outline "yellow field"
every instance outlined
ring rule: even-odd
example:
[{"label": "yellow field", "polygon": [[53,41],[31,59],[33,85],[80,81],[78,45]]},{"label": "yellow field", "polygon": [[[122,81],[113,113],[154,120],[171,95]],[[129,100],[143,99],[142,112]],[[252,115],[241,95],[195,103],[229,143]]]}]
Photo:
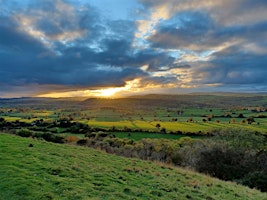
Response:
[{"label": "yellow field", "polygon": [[[156,121],[150,122],[137,120],[135,121],[121,121],[113,122],[93,121],[89,121],[88,124],[93,127],[110,128],[114,127],[118,129],[123,129],[126,127],[132,129],[140,129],[145,130],[158,131],[162,128],[165,128],[167,132],[173,131],[174,132],[178,131],[187,132],[197,132],[201,131],[201,132],[205,133],[212,130],[217,129],[229,127],[240,128],[244,128],[265,133],[267,134],[267,125],[265,124],[259,124],[261,125],[256,124],[248,125],[249,124],[234,123],[230,124],[226,122],[219,122],[221,123],[214,122],[210,122],[206,123],[202,122],[168,122]],[[156,128],[156,124],[160,124],[160,128]]]}]

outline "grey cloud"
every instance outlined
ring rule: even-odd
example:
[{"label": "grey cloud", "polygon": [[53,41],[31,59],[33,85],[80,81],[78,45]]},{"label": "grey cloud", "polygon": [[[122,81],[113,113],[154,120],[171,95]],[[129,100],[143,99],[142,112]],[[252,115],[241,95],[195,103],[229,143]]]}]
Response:
[{"label": "grey cloud", "polygon": [[237,47],[232,47],[220,52],[215,54],[210,62],[206,63],[196,63],[200,66],[203,65],[203,67],[198,67],[194,72],[195,81],[197,77],[204,74],[205,78],[204,77],[201,81],[197,81],[197,83],[213,84],[232,85],[246,85],[252,84],[256,85],[267,84],[267,79],[266,81],[267,73],[267,69],[264,68],[267,62],[267,59],[265,55],[257,55],[244,52]]},{"label": "grey cloud", "polygon": [[[133,52],[131,45],[134,35],[135,28],[134,27],[135,23],[130,21],[108,21],[103,24],[99,24],[99,22],[92,20],[86,12],[84,16],[79,13],[78,20],[83,28],[87,28],[89,33],[82,38],[78,39],[69,46],[61,43],[54,42],[52,49],[48,49],[40,41],[25,33],[18,31],[18,24],[11,18],[0,19],[4,22],[0,24],[1,35],[0,40],[1,51],[0,52],[0,74],[2,78],[0,82],[2,86],[5,83],[9,83],[9,87],[2,87],[1,91],[5,90],[10,90],[11,86],[15,88],[25,85],[58,85],[62,85],[62,89],[67,87],[72,88],[75,86],[80,87],[121,86],[125,84],[125,81],[130,80],[136,77],[140,77],[146,75],[140,68],[138,58]],[[61,31],[59,27],[44,19],[45,20],[39,20],[38,29],[48,34],[55,34]],[[54,6],[51,4],[45,4],[43,10]],[[95,48],[93,43],[91,43],[96,41],[101,51]]]},{"label": "grey cloud", "polygon": [[158,25],[156,34],[152,35],[149,39],[152,46],[162,48],[177,48],[191,50],[208,50],[219,46],[226,42],[234,42],[240,40],[245,40],[241,42],[256,42],[260,44],[267,39],[267,21],[261,22],[247,26],[243,25],[227,26],[221,26],[214,21],[208,14],[200,12],[184,12],[180,13],[168,20]]},{"label": "grey cloud", "polygon": [[[13,21],[8,18],[2,18],[4,17],[0,18],[0,31],[1,35],[0,40],[0,46],[3,48],[8,49],[11,51],[19,51],[22,53],[26,51],[27,52],[32,52],[36,53],[47,50],[46,49],[42,43],[26,34],[22,32],[17,30],[18,29],[18,25]],[[31,44],[30,46],[28,45]]]},{"label": "grey cloud", "polygon": [[177,77],[171,76],[157,76],[159,77],[145,76],[147,77],[143,77],[142,80],[141,84],[144,88],[145,87],[148,85],[152,85],[154,84],[156,86],[160,86],[158,85],[163,86],[169,84],[175,83],[177,81]]},{"label": "grey cloud", "polygon": [[200,10],[204,12],[208,13],[214,17],[219,23],[223,23],[224,25],[229,24],[249,24],[255,22],[264,21],[266,17],[266,8],[267,4],[266,1],[258,0],[253,1],[251,0],[218,0],[214,1],[198,0],[170,0],[166,1],[162,0],[138,0],[146,9],[151,10],[158,7],[165,6],[168,8],[170,17],[180,12],[194,10]]},{"label": "grey cloud", "polygon": [[[198,46],[204,44],[209,41],[208,40],[207,36],[211,33],[209,32],[214,30],[215,26],[212,19],[206,13],[198,12],[193,12],[183,12],[176,15],[169,20],[165,21],[158,25],[156,34],[151,36],[149,39],[152,43],[152,45],[156,47],[167,48],[188,48],[194,44]],[[194,48],[200,48],[196,47]]]},{"label": "grey cloud", "polygon": [[[227,16],[218,16],[217,11],[233,4],[227,0],[224,6],[219,0],[209,10],[201,5],[206,1],[181,1],[172,0],[167,2],[160,0],[153,1],[147,0],[139,0],[143,5],[145,19],[149,16],[150,8],[156,7],[166,3],[172,3],[170,19],[159,21],[156,27],[156,34],[150,36],[146,42],[150,45],[143,49],[133,46],[136,32],[138,28],[135,22],[130,19],[114,21],[102,18],[101,13],[89,5],[74,5],[72,0],[42,0],[40,1],[31,1],[27,8],[14,7],[14,1],[4,1],[5,14],[0,14],[0,82],[2,95],[4,91],[12,91],[12,87],[19,91],[26,90],[30,95],[34,93],[27,91],[26,86],[38,88],[42,91],[47,91],[48,86],[57,91],[78,88],[88,88],[112,86],[123,86],[127,81],[141,76],[143,84],[165,84],[176,83],[180,75],[153,77],[153,72],[167,71],[176,68],[188,70],[192,75],[192,84],[209,84],[220,83],[224,86],[254,84],[255,87],[266,83],[267,72],[265,68],[267,61],[266,57],[267,47],[267,20],[257,20],[253,23],[239,23],[223,24],[220,19]],[[227,42],[231,43],[230,47],[213,53],[206,61],[185,62],[181,59],[173,57],[169,49],[198,54],[221,46]],[[18,18],[20,14],[34,20],[33,27],[48,37],[42,40],[21,30]],[[242,4],[238,0],[230,14],[235,10],[239,13],[250,6],[255,10],[261,6],[267,6],[263,1],[257,1],[259,5],[254,4],[247,0]],[[72,31],[82,31],[82,35],[66,42],[57,40],[57,36]],[[55,2],[60,3],[71,4],[72,13],[64,13],[64,5],[61,9],[55,6]],[[149,66],[146,73],[140,69],[144,64]],[[180,10],[177,5],[188,4]],[[199,2],[199,6],[194,9],[194,5]],[[50,45],[45,44],[47,38]],[[237,45],[232,41],[238,41]],[[182,77],[178,80],[183,81]]]}]

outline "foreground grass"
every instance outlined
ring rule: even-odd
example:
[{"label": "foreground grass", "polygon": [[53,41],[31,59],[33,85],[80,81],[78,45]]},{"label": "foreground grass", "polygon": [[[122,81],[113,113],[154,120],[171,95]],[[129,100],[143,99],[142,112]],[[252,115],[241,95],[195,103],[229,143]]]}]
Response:
[{"label": "foreground grass", "polygon": [[[72,199],[180,199],[238,199],[242,200],[249,199],[258,199],[262,200],[267,199],[267,194],[228,182],[225,182],[185,170],[164,165],[133,159],[129,159],[107,154],[94,150],[77,146],[61,145],[4,134],[0,134],[0,199]],[[30,142],[34,147],[29,147]]]}]

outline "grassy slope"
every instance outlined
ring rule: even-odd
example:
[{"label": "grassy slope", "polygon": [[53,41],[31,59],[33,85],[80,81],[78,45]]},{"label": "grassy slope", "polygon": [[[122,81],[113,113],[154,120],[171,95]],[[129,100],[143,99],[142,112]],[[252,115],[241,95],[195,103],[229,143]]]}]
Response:
[{"label": "grassy slope", "polygon": [[[0,199],[76,199],[183,199],[238,199],[242,200],[249,199],[267,199],[267,194],[261,193],[233,183],[225,182],[202,175],[181,169],[139,160],[125,158],[107,154],[94,150],[77,146],[61,145],[3,134],[0,135]],[[29,143],[33,143],[34,147],[28,147]]]}]

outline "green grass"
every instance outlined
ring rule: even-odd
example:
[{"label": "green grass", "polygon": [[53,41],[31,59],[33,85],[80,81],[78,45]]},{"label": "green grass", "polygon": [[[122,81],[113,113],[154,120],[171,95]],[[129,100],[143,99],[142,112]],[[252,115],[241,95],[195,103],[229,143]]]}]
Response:
[{"label": "green grass", "polygon": [[[46,121],[58,120],[58,114],[62,117],[72,116],[75,121],[89,124],[92,127],[96,127],[109,129],[114,126],[118,129],[122,130],[126,127],[132,129],[139,129],[157,132],[156,124],[160,123],[162,127],[166,128],[167,132],[173,131],[174,132],[178,131],[187,132],[197,132],[202,131],[203,133],[212,131],[214,129],[220,128],[239,127],[260,132],[267,134],[267,118],[256,118],[260,115],[267,116],[267,112],[262,112],[256,113],[248,109],[243,109],[239,107],[219,108],[204,107],[202,108],[193,105],[192,108],[179,108],[179,106],[170,109],[165,106],[158,107],[153,109],[148,107],[147,109],[141,108],[136,109],[132,107],[122,109],[115,106],[113,107],[100,107],[96,106],[89,110],[87,109],[81,110],[63,111],[59,109],[55,110],[46,110],[30,109],[27,111],[14,110],[10,113],[6,111],[9,109],[3,109],[4,113],[0,117],[4,117],[7,121],[12,122],[16,120],[29,123],[38,119],[43,119]],[[254,116],[256,122],[251,125],[242,123],[243,120],[250,116]],[[203,119],[207,119],[207,117],[213,115],[214,117],[207,123],[203,123]],[[216,97],[204,96],[201,98],[213,100]],[[237,118],[241,113],[246,117],[243,118]],[[191,118],[195,121],[192,123],[186,122]],[[226,113],[230,114],[231,118],[224,117]],[[33,116],[38,117],[29,119],[25,116]],[[178,110],[183,110],[182,115],[178,114]],[[235,123],[229,123],[234,117]],[[221,122],[217,124],[216,119]]]},{"label": "green grass", "polygon": [[[9,199],[13,200],[60,199],[144,199],[192,199],[196,200],[205,199],[219,199],[262,200],[267,199],[267,194],[242,186],[229,182],[225,182],[203,175],[186,170],[165,165],[133,159],[129,159],[108,154],[88,148],[68,145],[61,145],[25,138],[0,133],[0,199],[3,200]],[[31,143],[34,147],[27,147]]]},{"label": "green grass", "polygon": [[[136,132],[131,132],[129,135],[129,132],[115,132],[111,134],[114,134],[116,137],[121,138],[125,138],[132,139],[136,141],[140,140],[144,138],[157,139],[162,139],[162,138],[166,139],[177,140],[183,137],[189,137],[185,135],[178,135],[166,134],[154,133]],[[193,138],[202,138],[202,136],[190,136]]]}]

